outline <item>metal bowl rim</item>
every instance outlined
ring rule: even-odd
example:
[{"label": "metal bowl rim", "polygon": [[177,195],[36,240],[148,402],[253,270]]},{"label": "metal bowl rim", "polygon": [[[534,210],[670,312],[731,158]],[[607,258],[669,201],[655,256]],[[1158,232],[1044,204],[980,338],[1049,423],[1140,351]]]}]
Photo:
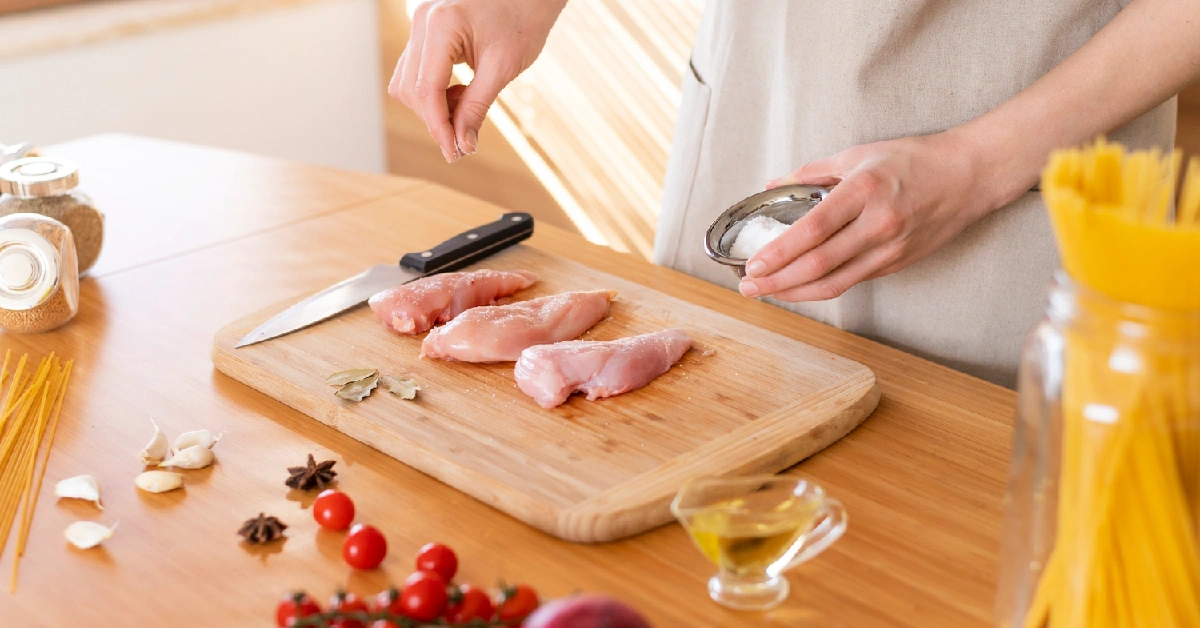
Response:
[{"label": "metal bowl rim", "polygon": [[748,259],[731,257],[717,250],[712,245],[714,231],[721,222],[750,205],[755,207],[741,220],[732,222],[719,234],[721,239],[734,226],[765,207],[782,202],[792,203],[801,201],[800,197],[807,197],[811,199],[812,194],[818,194],[822,201],[830,190],[824,187],[798,184],[778,187],[754,194],[742,200],[725,210],[711,223],[706,232],[704,243],[706,254],[713,260],[724,265],[737,267],[744,266]]}]

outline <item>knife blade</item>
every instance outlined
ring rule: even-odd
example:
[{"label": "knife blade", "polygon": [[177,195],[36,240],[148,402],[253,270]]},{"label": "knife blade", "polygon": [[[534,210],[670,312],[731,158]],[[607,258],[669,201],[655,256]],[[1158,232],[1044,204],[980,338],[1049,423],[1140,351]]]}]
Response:
[{"label": "knife blade", "polygon": [[313,325],[360,305],[380,291],[437,273],[453,271],[485,258],[530,237],[534,228],[534,218],[526,212],[504,213],[497,221],[463,232],[426,251],[404,254],[397,265],[380,264],[316,293],[284,310],[259,326],[243,338],[234,348],[240,348],[275,338]]}]

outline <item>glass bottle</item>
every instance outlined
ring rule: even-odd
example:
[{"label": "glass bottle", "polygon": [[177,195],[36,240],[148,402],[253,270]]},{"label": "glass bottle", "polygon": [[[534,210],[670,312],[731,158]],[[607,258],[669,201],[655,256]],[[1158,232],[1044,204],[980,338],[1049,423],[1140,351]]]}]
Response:
[{"label": "glass bottle", "polygon": [[0,328],[7,332],[32,333],[47,331],[59,327],[72,319],[79,310],[79,287],[76,254],[70,230],[63,224],[51,218],[36,214],[13,214],[0,218]]},{"label": "glass bottle", "polygon": [[95,206],[90,197],[78,189],[79,173],[76,164],[63,159],[43,156],[21,158],[0,166],[0,217],[17,213],[36,213],[52,218],[64,224],[71,230],[79,263],[79,274],[84,275],[93,266],[101,251],[104,235],[104,216]]},{"label": "glass bottle", "polygon": [[1101,628],[1107,626],[1200,626],[1200,311],[1174,311],[1121,302],[1074,283],[1060,273],[1052,287],[1046,317],[1031,331],[1023,350],[1018,383],[1018,412],[1006,504],[1007,518],[1002,550],[996,626],[1007,628]]}]

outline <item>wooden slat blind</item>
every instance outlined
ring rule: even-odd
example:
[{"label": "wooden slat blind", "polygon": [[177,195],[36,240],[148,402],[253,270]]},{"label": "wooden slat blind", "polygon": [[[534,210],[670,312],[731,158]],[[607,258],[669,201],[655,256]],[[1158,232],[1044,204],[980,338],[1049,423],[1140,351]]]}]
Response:
[{"label": "wooden slat blind", "polygon": [[564,11],[539,60],[501,95],[499,104],[555,176],[591,225],[582,226],[614,248],[650,257],[662,190],[662,181],[680,98],[679,86],[699,20],[702,0],[572,0]]}]

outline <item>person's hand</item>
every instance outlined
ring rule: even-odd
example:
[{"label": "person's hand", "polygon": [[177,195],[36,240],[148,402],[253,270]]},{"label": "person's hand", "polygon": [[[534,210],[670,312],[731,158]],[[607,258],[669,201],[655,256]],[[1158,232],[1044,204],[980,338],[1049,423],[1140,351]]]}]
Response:
[{"label": "person's hand", "polygon": [[738,287],[744,296],[771,296],[788,302],[834,299],[859,282],[894,273],[938,250],[974,221],[1010,199],[1000,199],[1006,193],[992,189],[993,174],[976,156],[983,154],[971,143],[953,131],[934,135],[904,138],[853,147],[831,157],[806,164],[792,173],[768,183],[768,189],[788,184],[836,185],[826,199],[747,261],[746,277]]},{"label": "person's hand", "polygon": [[[411,35],[389,85],[389,94],[411,108],[422,119],[449,163],[476,152],[479,131],[487,112],[503,87],[531,65],[544,46],[547,36],[567,0],[429,0],[419,5],[414,12]],[[450,87],[453,66],[457,63],[467,63],[475,72],[470,85]]]}]

